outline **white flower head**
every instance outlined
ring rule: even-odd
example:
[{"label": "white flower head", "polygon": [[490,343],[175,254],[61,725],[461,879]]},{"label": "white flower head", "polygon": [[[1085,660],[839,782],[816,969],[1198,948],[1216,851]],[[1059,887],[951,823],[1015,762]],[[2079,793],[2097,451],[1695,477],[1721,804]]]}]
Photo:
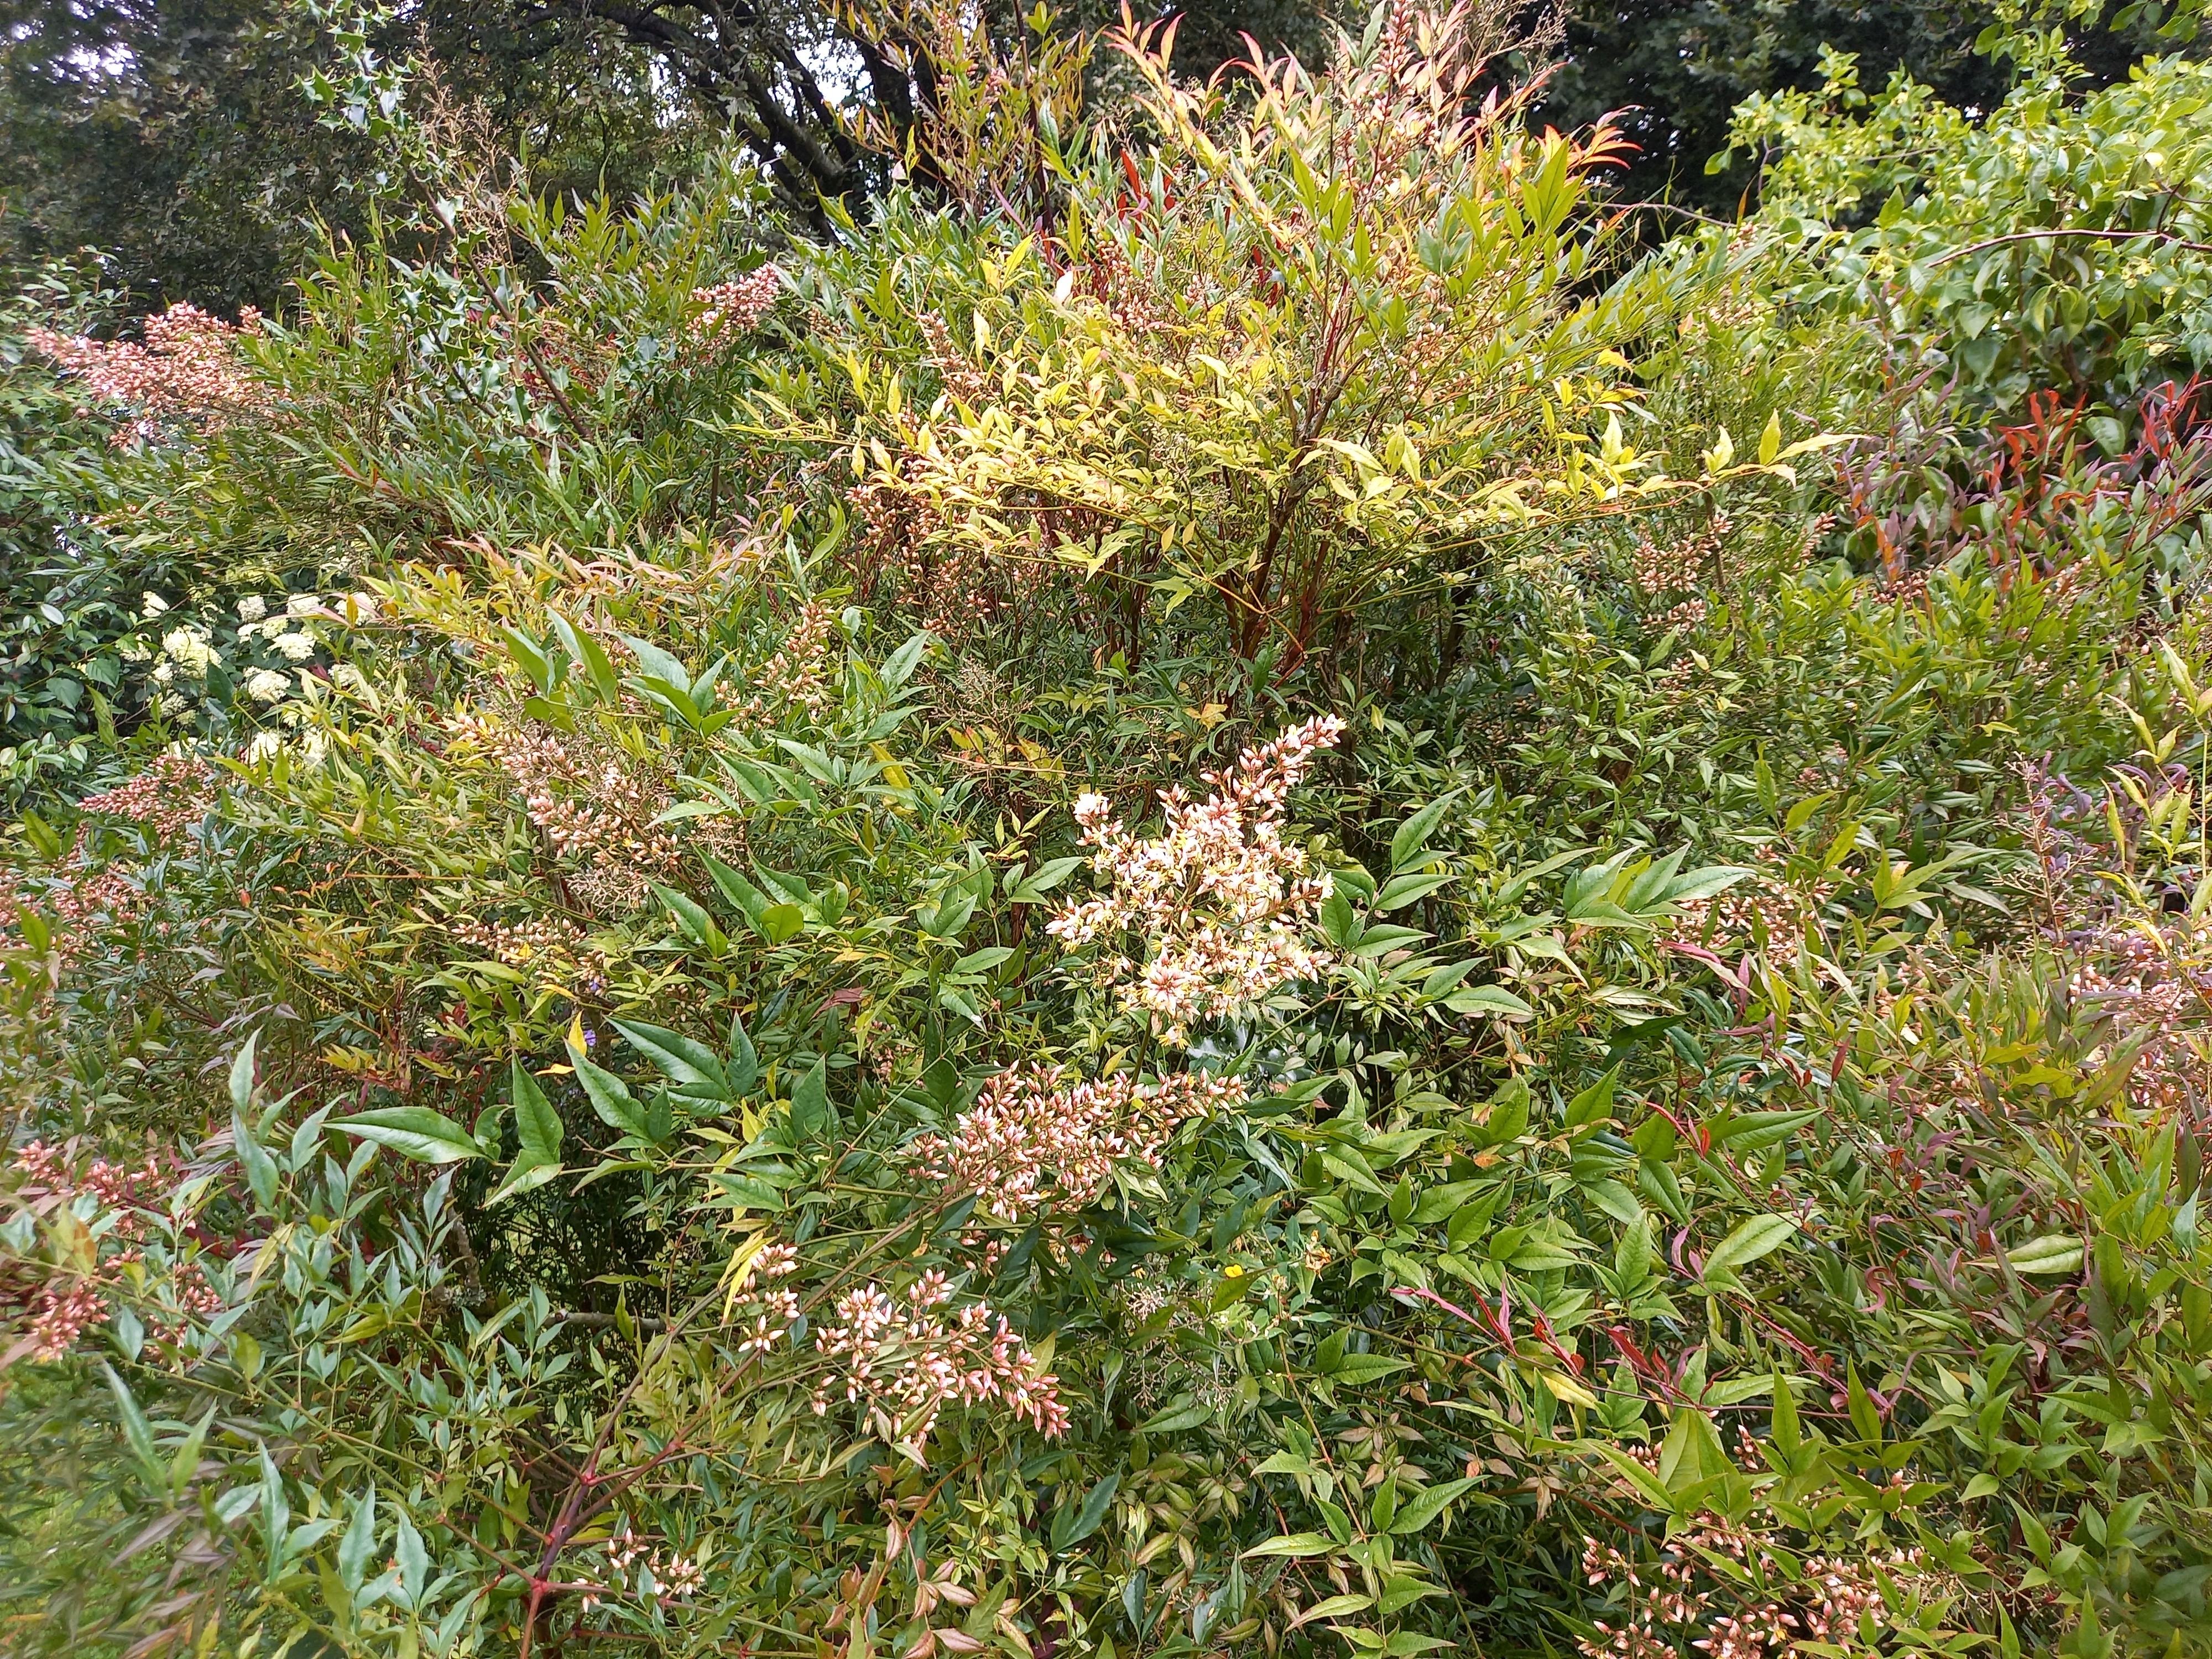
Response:
[{"label": "white flower head", "polygon": [[207,636],[190,628],[179,628],[164,635],[163,650],[181,668],[191,673],[203,675],[215,660],[215,652]]},{"label": "white flower head", "polygon": [[142,662],[149,659],[153,655],[150,646],[142,638],[131,636],[120,641],[118,647],[118,654],[125,661]]},{"label": "white flower head", "polygon": [[261,623],[258,630],[263,638],[272,641],[289,629],[292,619],[289,614],[279,614]]},{"label": "white flower head", "polygon": [[150,619],[160,617],[170,608],[168,603],[157,593],[149,590],[142,594],[143,617]]},{"label": "white flower head", "polygon": [[296,664],[307,662],[316,653],[317,642],[312,635],[303,632],[287,632],[278,635],[270,641],[272,647],[289,661]]},{"label": "white flower head", "polygon": [[287,611],[289,616],[296,617],[310,614],[321,609],[319,598],[315,594],[292,595],[287,601]]},{"label": "white flower head", "polygon": [[236,612],[241,622],[250,623],[260,621],[267,613],[267,601],[260,596],[253,595],[238,600]]},{"label": "white flower head", "polygon": [[289,677],[279,672],[264,668],[253,670],[245,678],[244,688],[251,697],[262,703],[276,703],[290,694],[293,684]]},{"label": "white flower head", "polygon": [[156,698],[155,706],[159,713],[167,717],[173,718],[185,712],[189,706],[185,699],[173,692],[164,691]]},{"label": "white flower head", "polygon": [[[1108,892],[1066,905],[1045,930],[1071,949],[1097,943],[1103,946],[1093,966],[1129,1008],[1146,1013],[1171,1042],[1181,1046],[1194,1020],[1241,1017],[1289,981],[1316,976],[1333,958],[1326,945],[1309,938],[1311,926],[1331,887],[1302,849],[1284,841],[1285,802],[1321,750],[1333,745],[1345,727],[1341,719],[1327,715],[1292,727],[1273,743],[1246,749],[1232,768],[1204,775],[1215,792],[1205,803],[1194,803],[1180,787],[1164,792],[1164,827],[1158,837],[1143,838],[1115,817],[1106,797],[1086,791],[1074,810],[1096,872],[1110,884]],[[1146,959],[1140,967],[1118,948],[1132,934],[1143,936]]]},{"label": "white flower head", "polygon": [[254,736],[246,747],[243,758],[249,763],[258,763],[273,758],[282,747],[282,739],[276,733],[264,732]]},{"label": "white flower head", "polygon": [[357,694],[365,694],[370,690],[367,678],[358,667],[350,663],[339,663],[331,669],[331,678],[332,684],[343,690]]}]

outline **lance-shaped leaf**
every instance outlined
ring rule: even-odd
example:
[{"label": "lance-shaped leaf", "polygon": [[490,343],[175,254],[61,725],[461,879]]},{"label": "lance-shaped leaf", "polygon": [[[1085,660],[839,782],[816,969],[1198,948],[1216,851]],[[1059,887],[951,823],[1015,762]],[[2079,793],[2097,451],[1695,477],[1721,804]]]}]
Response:
[{"label": "lance-shaped leaf", "polygon": [[428,1107],[403,1106],[372,1110],[337,1121],[332,1127],[356,1138],[385,1146],[414,1160],[434,1164],[442,1164],[480,1158],[485,1155],[479,1143],[465,1130]]}]

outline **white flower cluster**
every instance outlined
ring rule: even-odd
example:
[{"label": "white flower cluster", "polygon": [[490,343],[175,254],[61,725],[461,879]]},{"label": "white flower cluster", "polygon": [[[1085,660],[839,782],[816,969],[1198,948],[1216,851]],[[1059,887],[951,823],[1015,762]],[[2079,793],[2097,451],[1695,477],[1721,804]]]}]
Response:
[{"label": "white flower cluster", "polygon": [[1246,1097],[1242,1080],[1182,1073],[1170,1075],[1146,1091],[1127,1073],[1096,1082],[1063,1083],[1059,1076],[1039,1068],[1005,1072],[985,1085],[972,1109],[960,1115],[950,1137],[927,1133],[908,1145],[906,1154],[915,1165],[955,1190],[977,1192],[988,1212],[1008,1222],[1022,1221],[1056,1194],[1071,1209],[1080,1209],[1103,1192],[1116,1162],[1128,1158],[1150,1161],[1182,1121]]},{"label": "white flower cluster", "polygon": [[840,1372],[819,1383],[811,1403],[817,1415],[828,1412],[832,1388],[841,1386],[846,1400],[866,1407],[878,1432],[921,1449],[945,1406],[995,1402],[1051,1439],[1064,1434],[1070,1420],[1053,1374],[1036,1375],[1032,1353],[1004,1318],[983,1304],[970,1304],[949,1321],[934,1311],[953,1295],[942,1273],[932,1270],[908,1289],[902,1303],[874,1283],[849,1291],[836,1303],[835,1318],[817,1328],[816,1347]]},{"label": "white flower cluster", "polygon": [[207,634],[192,628],[185,627],[174,629],[165,635],[162,641],[164,655],[180,669],[195,677],[203,677],[216,660],[216,653]]},{"label": "white flower cluster", "polygon": [[1162,793],[1166,823],[1159,837],[1141,839],[1114,817],[1104,796],[1085,793],[1074,809],[1096,871],[1111,884],[1108,894],[1069,905],[1047,927],[1069,948],[1137,933],[1147,955],[1142,964],[1109,949],[1097,966],[1130,1007],[1147,1012],[1170,1042],[1185,1042],[1192,1020],[1235,1017],[1287,981],[1314,975],[1330,958],[1328,950],[1308,943],[1304,930],[1328,895],[1327,879],[1312,872],[1304,851],[1285,846],[1280,834],[1288,793],[1303,779],[1316,752],[1334,743],[1345,727],[1340,717],[1324,716],[1294,727],[1273,743],[1243,751],[1233,769],[1205,776],[1215,793],[1202,805],[1192,804],[1179,787]]}]

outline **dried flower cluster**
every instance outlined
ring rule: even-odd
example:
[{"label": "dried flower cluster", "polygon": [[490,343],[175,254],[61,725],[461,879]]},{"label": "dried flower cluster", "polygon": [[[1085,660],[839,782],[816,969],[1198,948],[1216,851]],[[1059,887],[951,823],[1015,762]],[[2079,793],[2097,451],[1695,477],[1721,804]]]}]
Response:
[{"label": "dried flower cluster", "polygon": [[94,398],[103,403],[131,405],[141,413],[116,436],[155,437],[163,425],[234,418],[268,407],[268,395],[248,374],[237,352],[239,338],[260,333],[260,313],[247,307],[236,326],[181,301],[143,323],[142,342],[100,342],[39,328],[27,331],[29,344],[82,380]]},{"label": "dried flower cluster", "polygon": [[797,1250],[787,1243],[766,1247],[753,1261],[746,1282],[749,1293],[744,1303],[751,1322],[745,1335],[737,1344],[740,1357],[769,1353],[798,1319],[800,1310],[798,1295],[788,1289],[756,1289],[752,1286],[788,1276],[798,1266]]},{"label": "dried flower cluster", "polygon": [[145,769],[116,788],[85,798],[80,804],[81,811],[118,817],[140,823],[156,837],[170,838],[198,823],[213,805],[218,785],[217,773],[203,757],[167,753],[155,758]]},{"label": "dried flower cluster", "polygon": [[[94,1253],[89,1267],[13,1261],[0,1283],[0,1297],[27,1327],[0,1360],[0,1368],[27,1353],[37,1361],[54,1361],[68,1354],[85,1329],[105,1322],[111,1316],[110,1295],[130,1266],[142,1260],[145,1209],[157,1202],[170,1173],[151,1155],[140,1165],[124,1165],[95,1157],[81,1172],[73,1168],[71,1149],[33,1140],[17,1152],[14,1165],[21,1179],[11,1196],[35,1216],[51,1217],[66,1210],[80,1230],[96,1218]],[[179,1285],[180,1298],[189,1309],[204,1309],[214,1297],[197,1277],[191,1284]],[[80,1200],[89,1199],[94,1217],[87,1218]]]},{"label": "dried flower cluster", "polygon": [[[2212,1096],[2212,934],[2183,908],[2145,913],[2124,901],[2105,873],[2127,853],[2108,844],[2115,824],[2124,842],[2139,842],[2147,817],[2177,811],[2183,820],[2195,821],[2191,781],[2185,769],[2132,777],[2142,799],[2116,787],[2093,796],[2062,777],[2030,765],[2023,769],[2028,802],[2021,817],[2045,940],[2069,961],[2064,985],[2070,1002],[2108,1024],[2113,1046],[2134,1045],[2137,1050],[2125,1085],[2128,1097],[2141,1107],[2197,1112]],[[2185,871],[2176,896],[2193,885],[2194,873]]]},{"label": "dried flower cluster", "polygon": [[684,854],[678,840],[653,821],[670,804],[665,788],[657,781],[641,778],[618,757],[565,743],[550,731],[524,731],[465,714],[448,722],[456,741],[489,755],[507,772],[523,796],[529,816],[557,854],[582,861],[586,870],[569,878],[568,886],[580,900],[597,909],[616,912],[643,902],[652,879],[675,869]]},{"label": "dried flower cluster", "polygon": [[1650,618],[1652,626],[1664,629],[1692,627],[1704,619],[1708,607],[1704,593],[1713,586],[1728,585],[1741,574],[1741,560],[1729,557],[1725,546],[1731,523],[1724,517],[1717,517],[1662,548],[1647,538],[1639,541],[1632,556],[1631,580],[1638,592],[1650,600],[1674,599],[1673,605]]},{"label": "dried flower cluster", "polygon": [[536,982],[562,989],[594,994],[605,988],[605,957],[589,948],[582,927],[559,916],[540,916],[519,923],[483,922],[471,919],[456,921],[448,933],[454,945],[522,972]]},{"label": "dried flower cluster", "polygon": [[939,373],[945,392],[957,402],[976,410],[987,407],[996,392],[997,383],[992,374],[961,349],[942,315],[932,311],[920,320],[932,364]]},{"label": "dried flower cluster", "polygon": [[662,1606],[696,1595],[704,1585],[704,1570],[699,1560],[678,1551],[672,1545],[647,1547],[635,1534],[627,1516],[605,1545],[608,1583],[593,1583],[581,1594],[581,1605],[587,1612],[608,1595],[628,1590],[641,1600],[657,1601]]},{"label": "dried flower cluster", "polygon": [[1188,1073],[1170,1075],[1146,1091],[1129,1075],[1066,1085],[1054,1074],[1040,1068],[1006,1072],[987,1083],[972,1109],[960,1115],[950,1138],[930,1133],[915,1139],[907,1153],[921,1171],[959,1190],[977,1192],[986,1212],[1006,1222],[1022,1221],[1054,1199],[1079,1209],[1099,1196],[1120,1159],[1150,1160],[1183,1121],[1245,1098],[1242,1080]]},{"label": "dried flower cluster", "polygon": [[1324,715],[1296,726],[1272,743],[1244,750],[1233,769],[1204,775],[1214,793],[1203,805],[1192,804],[1180,787],[1162,793],[1166,823],[1159,836],[1142,839],[1116,818],[1104,796],[1086,793],[1074,809],[1096,872],[1111,884],[1109,894],[1069,905],[1047,927],[1070,949],[1136,933],[1146,939],[1150,956],[1142,965],[1108,947],[1097,968],[1130,1007],[1146,1012],[1172,1042],[1186,1041],[1190,1022],[1242,1013],[1285,982],[1314,975],[1330,960],[1328,951],[1308,942],[1304,930],[1328,894],[1327,878],[1312,872],[1305,853],[1284,844],[1281,831],[1288,794],[1304,778],[1317,752],[1333,744],[1345,728],[1340,717]]},{"label": "dried flower cluster", "polygon": [[1044,562],[994,558],[973,544],[950,538],[945,517],[922,497],[921,462],[911,455],[900,462],[900,483],[874,475],[852,487],[847,499],[862,532],[854,543],[856,572],[864,597],[885,576],[895,580],[903,604],[914,609],[927,629],[952,641],[963,639],[996,617],[1035,597],[1052,573]]},{"label": "dried flower cluster", "polygon": [[[1686,1647],[1715,1659],[1765,1659],[1805,1651],[1805,1643],[1826,1648],[1856,1644],[1863,1620],[1880,1621],[1887,1612],[1876,1568],[1893,1572],[1915,1571],[1923,1559],[1917,1550],[1892,1549],[1881,1561],[1812,1555],[1793,1576],[1750,1530],[1709,1516],[1668,1540],[1655,1559],[1644,1559],[1586,1537],[1582,1565],[1589,1583],[1626,1603],[1626,1617],[1591,1621],[1599,1638],[1577,1638],[1583,1659],[1673,1659]],[[1707,1564],[1710,1558],[1729,1560],[1743,1571],[1724,1572]]]},{"label": "dried flower cluster", "polygon": [[811,599],[803,605],[781,645],[755,677],[755,690],[741,696],[727,681],[718,685],[717,695],[750,722],[766,721],[780,710],[803,710],[809,717],[818,720],[831,705],[832,638],[836,616],[825,604]]},{"label": "dried flower cluster", "polygon": [[922,1447],[945,1406],[1001,1401],[1016,1419],[1056,1439],[1068,1425],[1054,1375],[1033,1376],[1034,1357],[1005,1320],[983,1304],[970,1304],[948,1322],[937,1312],[953,1295],[942,1273],[932,1270],[897,1299],[874,1284],[849,1291],[838,1300],[834,1320],[816,1331],[816,1348],[824,1358],[842,1363],[841,1375],[820,1385],[812,1401],[817,1414],[828,1412],[831,1388],[842,1384],[846,1401],[863,1406],[884,1439]]},{"label": "dried flower cluster", "polygon": [[1761,846],[1750,855],[1753,873],[1725,892],[1711,898],[1689,901],[1680,905],[1673,929],[1675,938],[1748,950],[1763,941],[1765,950],[1791,955],[1818,927],[1820,913],[1838,887],[1834,880],[1792,881],[1785,875],[1783,857],[1771,847]]},{"label": "dried flower cluster", "polygon": [[53,921],[53,949],[64,968],[76,960],[107,930],[129,927],[144,915],[150,903],[145,888],[118,865],[112,863],[81,875],[49,893],[43,902]]}]

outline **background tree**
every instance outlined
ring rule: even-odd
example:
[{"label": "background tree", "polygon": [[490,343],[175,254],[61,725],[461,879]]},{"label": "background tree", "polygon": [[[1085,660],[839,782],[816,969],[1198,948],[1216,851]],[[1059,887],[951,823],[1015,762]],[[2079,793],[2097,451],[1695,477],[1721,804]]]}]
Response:
[{"label": "background tree", "polygon": [[[1898,70],[1933,88],[1944,101],[1973,112],[1991,110],[2002,100],[2013,76],[2007,64],[1976,50],[1994,9],[1958,0],[1580,0],[1568,12],[1562,60],[1549,84],[1540,118],[1569,131],[1610,114],[1639,152],[1620,179],[1620,192],[1630,200],[1662,200],[1730,217],[1758,178],[1747,158],[1713,176],[1706,163],[1726,146],[1732,110],[1752,94],[1817,88],[1823,46],[1856,56],[1863,85],[1878,88]],[[2113,20],[2092,15],[2069,30],[2069,46],[2094,88],[2115,83],[2145,54],[2165,48],[2148,20],[2113,27]]]},{"label": "background tree", "polygon": [[[0,191],[0,259],[21,270],[92,246],[106,255],[109,276],[141,311],[185,300],[225,313],[248,304],[276,311],[306,249],[328,231],[357,232],[374,166],[359,137],[319,125],[298,84],[321,50],[313,21],[280,0],[100,0],[71,5],[8,0],[0,4],[0,138],[12,161],[10,182]],[[656,60],[611,27],[585,19],[533,21],[514,9],[463,3],[424,7],[389,27],[383,44],[394,52],[417,46],[436,62],[449,92],[483,112],[489,141],[520,159],[533,187],[562,194],[605,187],[619,198],[690,173],[712,128],[667,82]]]}]

